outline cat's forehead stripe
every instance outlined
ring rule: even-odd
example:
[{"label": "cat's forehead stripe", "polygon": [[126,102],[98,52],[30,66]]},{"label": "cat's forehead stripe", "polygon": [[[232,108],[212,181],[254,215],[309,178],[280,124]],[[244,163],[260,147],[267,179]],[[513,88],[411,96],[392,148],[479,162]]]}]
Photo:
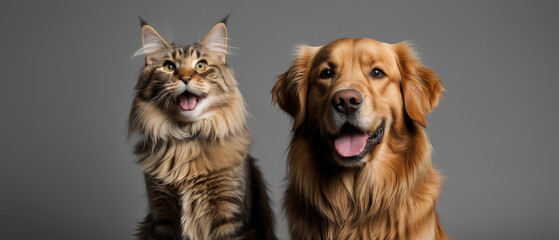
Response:
[{"label": "cat's forehead stripe", "polygon": [[185,54],[188,52],[188,56],[191,56],[195,58],[199,58],[201,55],[201,53],[198,47],[196,46],[191,46],[193,45],[186,47],[182,49],[184,55]]},{"label": "cat's forehead stripe", "polygon": [[181,58],[188,57],[192,57],[196,59],[198,59],[206,57],[208,55],[203,51],[202,51],[201,47],[197,45],[192,45],[188,46],[180,47],[177,46],[165,55],[171,60],[177,60]]},{"label": "cat's forehead stripe", "polygon": [[171,56],[176,60],[183,57],[187,57],[192,54],[187,55],[187,52],[190,51],[191,47],[178,47],[174,49]]},{"label": "cat's forehead stripe", "polygon": [[194,52],[194,47],[193,46],[189,46],[189,55],[191,55],[192,56]]}]

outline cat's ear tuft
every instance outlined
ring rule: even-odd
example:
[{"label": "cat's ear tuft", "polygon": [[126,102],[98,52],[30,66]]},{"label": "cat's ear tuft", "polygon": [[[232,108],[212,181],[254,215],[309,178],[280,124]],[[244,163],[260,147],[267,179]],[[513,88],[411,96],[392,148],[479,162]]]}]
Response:
[{"label": "cat's ear tuft", "polygon": [[225,23],[227,20],[228,16],[215,25],[212,29],[203,39],[200,44],[217,56],[221,64],[226,64],[227,44],[227,31]]},{"label": "cat's ear tuft", "polygon": [[138,17],[140,21],[141,27],[146,26],[144,25],[149,25],[144,19],[138,16]]},{"label": "cat's ear tuft", "polygon": [[134,55],[138,55],[142,53],[145,54],[146,65],[151,65],[154,61],[154,54],[164,49],[169,48],[169,45],[146,21],[141,18],[140,18],[142,37],[142,43],[143,47]]},{"label": "cat's ear tuft", "polygon": [[221,23],[225,24],[226,26],[227,22],[227,21],[230,15],[230,12],[228,15],[223,18],[220,22]]}]

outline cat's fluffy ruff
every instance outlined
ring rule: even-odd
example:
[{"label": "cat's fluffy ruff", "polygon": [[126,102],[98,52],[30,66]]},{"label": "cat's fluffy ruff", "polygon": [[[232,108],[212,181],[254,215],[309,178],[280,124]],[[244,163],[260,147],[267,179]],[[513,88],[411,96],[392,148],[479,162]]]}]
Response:
[{"label": "cat's fluffy ruff", "polygon": [[[143,139],[136,145],[136,153],[140,158],[139,163],[145,174],[149,205],[149,214],[141,225],[138,235],[140,239],[179,238],[202,239],[275,239],[271,212],[265,186],[260,172],[254,164],[254,159],[249,156],[251,137],[245,122],[246,108],[231,69],[225,63],[225,53],[205,46],[226,46],[226,30],[224,22],[218,23],[199,44],[185,47],[168,44],[148,25],[142,20],[142,39],[146,40],[150,51],[146,52],[146,63],[136,87],[137,93],[133,101],[129,124],[130,132],[138,132]],[[187,111],[181,110],[180,104],[195,106]],[[185,90],[185,83],[192,92]]]}]

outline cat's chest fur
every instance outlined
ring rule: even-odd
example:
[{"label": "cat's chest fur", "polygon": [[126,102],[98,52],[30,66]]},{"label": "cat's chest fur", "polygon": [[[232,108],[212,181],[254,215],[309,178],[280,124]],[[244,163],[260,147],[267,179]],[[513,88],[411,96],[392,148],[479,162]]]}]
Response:
[{"label": "cat's chest fur", "polygon": [[[160,184],[164,185],[165,191],[159,191],[149,194],[157,209],[167,213],[164,215],[173,215],[173,222],[179,222],[175,226],[182,239],[214,239],[218,236],[234,235],[248,223],[248,204],[247,197],[250,193],[249,186],[249,175],[247,154],[229,149],[225,146],[217,148],[205,148],[198,142],[179,141],[175,142],[162,143],[152,151],[146,152],[140,164],[147,176],[152,179],[159,179]],[[176,206],[171,208],[166,204],[160,204],[158,199],[163,199],[165,195],[172,195]],[[171,214],[174,210],[178,214]],[[225,154],[224,150],[230,153]],[[167,190],[170,194],[165,194]]]},{"label": "cat's chest fur", "polygon": [[232,231],[247,223],[245,217],[246,210],[245,199],[247,192],[247,187],[246,160],[241,163],[234,167],[219,172],[189,177],[183,182],[177,186],[178,203],[180,207],[181,211],[180,217],[182,236],[191,239],[212,239],[214,233]]}]

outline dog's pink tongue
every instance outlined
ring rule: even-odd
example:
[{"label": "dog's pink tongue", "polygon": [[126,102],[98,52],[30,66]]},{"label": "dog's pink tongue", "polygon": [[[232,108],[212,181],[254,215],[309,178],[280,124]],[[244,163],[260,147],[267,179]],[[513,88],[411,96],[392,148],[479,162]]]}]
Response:
[{"label": "dog's pink tongue", "polygon": [[180,95],[179,99],[180,103],[179,105],[181,110],[184,111],[189,111],[193,110],[196,106],[197,102],[198,101],[196,96],[192,94],[188,93],[186,94]]},{"label": "dog's pink tongue", "polygon": [[366,133],[349,133],[339,136],[334,142],[335,148],[338,154],[343,157],[353,157],[358,155],[362,153],[365,148],[367,142],[368,136]]}]

